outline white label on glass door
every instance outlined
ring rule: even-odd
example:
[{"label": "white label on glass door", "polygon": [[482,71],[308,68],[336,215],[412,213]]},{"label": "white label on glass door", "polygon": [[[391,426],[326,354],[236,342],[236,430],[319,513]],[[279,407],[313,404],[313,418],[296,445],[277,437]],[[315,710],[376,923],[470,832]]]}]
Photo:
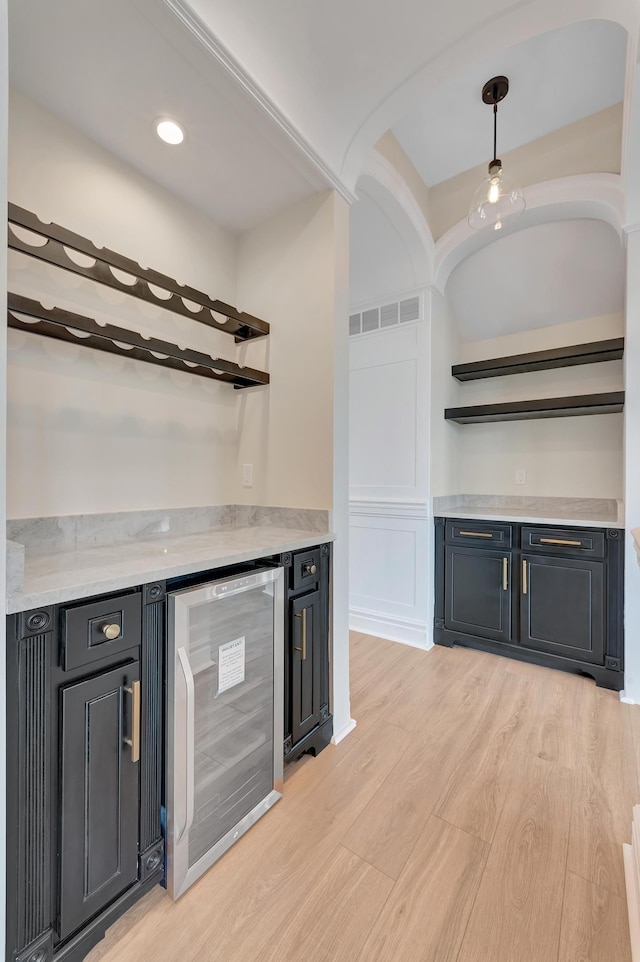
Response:
[{"label": "white label on glass door", "polygon": [[219,646],[218,681],[218,694],[223,692],[245,681],[245,635],[235,640]]}]

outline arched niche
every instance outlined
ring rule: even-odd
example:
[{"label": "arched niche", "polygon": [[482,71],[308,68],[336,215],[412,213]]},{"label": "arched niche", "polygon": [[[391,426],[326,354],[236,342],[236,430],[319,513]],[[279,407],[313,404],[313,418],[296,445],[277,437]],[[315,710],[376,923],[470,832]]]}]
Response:
[{"label": "arched niche", "polygon": [[521,217],[511,226],[506,226],[499,232],[488,230],[475,232],[471,229],[466,221],[461,221],[444,234],[438,241],[435,248],[433,282],[437,290],[444,292],[450,275],[460,263],[482,248],[502,240],[504,237],[537,225],[551,222],[586,219],[603,221],[608,224],[621,236],[624,216],[624,191],[621,176],[613,174],[600,173],[573,176],[530,186],[526,191],[527,208]]}]

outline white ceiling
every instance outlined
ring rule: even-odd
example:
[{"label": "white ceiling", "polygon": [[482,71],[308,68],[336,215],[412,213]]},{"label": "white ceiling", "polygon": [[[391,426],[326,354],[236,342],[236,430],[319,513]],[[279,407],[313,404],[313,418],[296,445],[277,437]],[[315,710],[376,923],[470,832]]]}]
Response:
[{"label": "white ceiling", "polygon": [[472,341],[623,311],[625,257],[622,245],[615,231],[608,224],[593,220],[574,220],[538,225],[503,237],[473,254],[459,265],[451,274],[446,291],[463,340]]},{"label": "white ceiling", "polygon": [[[249,228],[275,212],[327,185],[318,172],[274,123],[159,0],[55,0],[12,0],[10,7],[10,79],[15,86],[114,153],[183,198],[206,211],[217,223],[234,230]],[[179,147],[168,147],[157,138],[151,122],[162,115],[177,118],[187,130],[186,141]]]},{"label": "white ceiling", "polygon": [[[507,73],[512,84],[508,98],[499,108],[498,151],[505,152],[619,101],[623,95],[627,33],[608,16],[637,32],[640,10],[637,0],[581,0],[581,4],[563,4],[558,0],[451,0],[438,6],[419,0],[323,0],[95,0],[10,0],[10,76],[20,90],[174,193],[208,213],[218,224],[239,232],[345,175],[361,141],[368,150],[389,125],[429,185],[490,159],[492,143],[491,110],[480,100],[481,85],[494,74]],[[623,293],[623,255],[616,234],[602,222],[549,223],[502,237],[465,260],[451,276],[447,289],[465,339],[475,339],[621,310]],[[352,303],[374,299],[415,284],[416,270],[400,231],[371,197],[352,207]],[[185,124],[186,143],[174,149],[158,141],[151,122],[167,114]],[[360,166],[349,176],[355,185]]]},{"label": "white ceiling", "polygon": [[[624,30],[604,20],[574,24],[509,51],[513,44],[555,22],[580,15],[577,10],[550,0],[453,0],[435,7],[420,0],[371,1],[231,0],[10,0],[10,65],[13,84],[108,149],[232,230],[244,230],[331,182],[330,170],[340,175],[353,146],[385,110],[416,99],[398,97],[398,92],[416,84],[428,94],[423,108],[432,113],[396,125],[422,137],[427,126],[433,134],[414,150],[414,163],[432,180],[485,159],[491,146],[491,111],[478,99],[481,85],[493,72],[509,71],[513,90],[499,111],[500,147],[505,149],[554,125],[570,122],[619,98],[624,65]],[[631,22],[640,20],[637,0],[585,0],[579,9],[593,17],[610,15]],[[185,125],[188,135],[182,147],[170,148],[156,139],[151,122],[160,115],[173,115]],[[445,100],[436,95],[443,77],[447,82]],[[487,54],[491,49],[508,51],[503,55]]]},{"label": "white ceiling", "polygon": [[498,107],[498,156],[623,100],[627,34],[617,23],[593,20],[575,24],[534,37],[451,77],[437,90],[429,93],[420,109],[404,117],[392,126],[393,132],[429,187],[491,159],[493,148],[493,109],[482,102],[481,93],[484,83],[495,75],[506,75],[510,82],[509,95]]}]

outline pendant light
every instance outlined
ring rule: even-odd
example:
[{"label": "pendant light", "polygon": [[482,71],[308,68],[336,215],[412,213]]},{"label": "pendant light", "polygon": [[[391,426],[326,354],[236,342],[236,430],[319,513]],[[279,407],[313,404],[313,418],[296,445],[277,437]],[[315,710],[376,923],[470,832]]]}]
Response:
[{"label": "pendant light", "polygon": [[482,102],[493,106],[494,122],[494,141],[493,158],[488,167],[488,174],[475,193],[470,207],[468,219],[469,225],[477,231],[488,227],[498,231],[506,222],[510,222],[523,212],[526,205],[522,190],[512,182],[504,174],[501,160],[496,156],[497,128],[497,104],[507,96],[509,88],[508,78],[500,75],[488,81],[484,86],[482,92]]}]

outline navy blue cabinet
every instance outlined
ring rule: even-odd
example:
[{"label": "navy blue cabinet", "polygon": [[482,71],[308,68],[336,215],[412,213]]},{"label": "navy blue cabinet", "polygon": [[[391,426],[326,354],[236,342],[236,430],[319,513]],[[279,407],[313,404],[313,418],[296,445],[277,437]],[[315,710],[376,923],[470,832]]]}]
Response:
[{"label": "navy blue cabinet", "polygon": [[121,914],[164,876],[164,855],[161,819],[162,787],[164,636],[165,583],[160,582],[117,595],[41,608],[7,617],[7,863],[6,962],[80,962]]},{"label": "navy blue cabinet", "polygon": [[435,606],[434,639],[437,644],[474,647],[549,666],[591,675],[602,686],[618,690],[623,688],[623,532],[617,529],[565,528],[470,520],[435,518]]},{"label": "navy blue cabinet", "polygon": [[278,559],[285,569],[286,601],[288,615],[285,620],[284,760],[290,762],[306,752],[316,755],[329,743],[333,734],[333,718],[329,709],[329,615],[331,544],[324,544],[315,547],[281,555]]}]

